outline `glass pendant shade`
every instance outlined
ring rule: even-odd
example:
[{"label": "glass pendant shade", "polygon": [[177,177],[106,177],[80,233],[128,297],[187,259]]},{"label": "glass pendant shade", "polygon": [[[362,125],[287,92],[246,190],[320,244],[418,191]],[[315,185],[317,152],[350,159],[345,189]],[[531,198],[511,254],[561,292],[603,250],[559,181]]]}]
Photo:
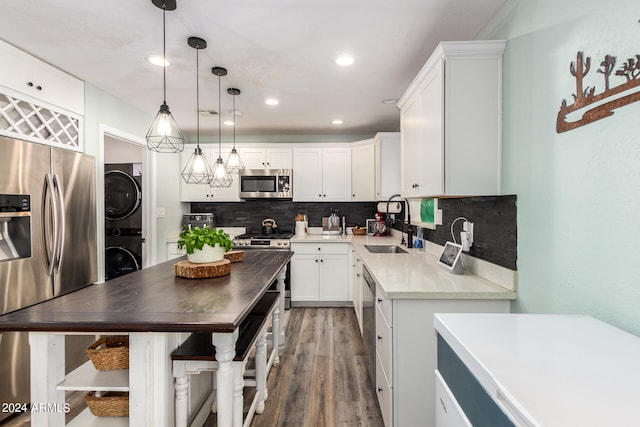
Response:
[{"label": "glass pendant shade", "polygon": [[[166,66],[163,66],[163,90],[164,98],[161,106],[146,135],[147,148],[151,151],[162,153],[175,153],[184,151],[184,137],[177,125],[172,115],[166,102]],[[166,10],[175,10],[176,7],[175,2],[166,1],[152,0],[155,5],[163,10],[163,58],[166,62],[166,33],[165,18]]]},{"label": "glass pendant shade", "polygon": [[212,177],[210,184],[213,187],[230,187],[233,181],[233,179],[229,171],[226,167],[222,158],[223,157],[218,157],[217,161],[213,168]]},{"label": "glass pendant shade", "polygon": [[245,166],[240,156],[235,147],[232,149],[226,162],[226,167],[231,173],[238,172],[245,169]]},{"label": "glass pendant shade", "polygon": [[[186,183],[197,184],[210,184],[213,171],[199,145],[199,115],[196,116],[197,128],[197,144],[194,151],[182,172],[182,176]],[[198,74],[199,62],[199,58],[198,51],[207,47],[206,41],[198,37],[188,37],[188,44],[196,50],[196,112],[199,112],[199,78]]]},{"label": "glass pendant shade", "polygon": [[213,168],[213,174],[210,182],[210,186],[219,188],[222,187],[230,187],[233,182],[233,179],[222,158],[221,153],[221,131],[222,127],[220,110],[221,112],[221,76],[227,75],[227,69],[220,67],[212,67],[212,73],[218,77],[218,93],[219,91],[218,119],[219,123],[218,134],[219,156]]},{"label": "glass pendant shade", "polygon": [[199,184],[207,184],[210,182],[213,172],[211,167],[200,147],[198,145],[195,149],[182,172],[182,176],[186,183]]},{"label": "glass pendant shade", "polygon": [[[233,124],[233,147],[231,151],[227,160],[226,165],[227,170],[231,173],[236,173],[246,168],[239,154],[236,149],[235,145],[236,129],[236,125],[237,117],[234,117]],[[226,91],[233,96],[233,114],[236,114],[235,97],[241,93],[239,89],[235,88],[230,88]]]},{"label": "glass pendant shade", "polygon": [[184,138],[173,117],[170,112],[168,105],[164,102],[160,108],[146,135],[147,146],[149,150],[162,153],[173,153],[182,152],[184,148]]}]

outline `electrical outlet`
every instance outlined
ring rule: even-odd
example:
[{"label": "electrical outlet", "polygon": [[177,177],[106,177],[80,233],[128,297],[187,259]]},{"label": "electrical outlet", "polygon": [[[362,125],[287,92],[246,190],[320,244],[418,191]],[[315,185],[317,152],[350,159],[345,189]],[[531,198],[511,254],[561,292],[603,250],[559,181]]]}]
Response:
[{"label": "electrical outlet", "polygon": [[467,221],[463,222],[463,230],[461,233],[461,243],[463,247],[463,251],[469,251],[473,243],[473,223]]}]

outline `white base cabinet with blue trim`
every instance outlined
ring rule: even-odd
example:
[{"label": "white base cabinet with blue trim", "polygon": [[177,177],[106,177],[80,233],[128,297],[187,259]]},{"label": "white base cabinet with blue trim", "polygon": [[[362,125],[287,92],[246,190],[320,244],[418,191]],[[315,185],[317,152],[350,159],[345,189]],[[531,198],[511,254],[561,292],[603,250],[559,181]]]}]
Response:
[{"label": "white base cabinet with blue trim", "polygon": [[463,426],[485,427],[530,426],[559,427],[575,426],[588,427],[639,425],[638,386],[640,382],[640,338],[588,316],[537,314],[467,314],[441,313],[435,315],[434,323],[437,334],[437,355],[436,382],[430,385],[436,390],[436,427]]}]

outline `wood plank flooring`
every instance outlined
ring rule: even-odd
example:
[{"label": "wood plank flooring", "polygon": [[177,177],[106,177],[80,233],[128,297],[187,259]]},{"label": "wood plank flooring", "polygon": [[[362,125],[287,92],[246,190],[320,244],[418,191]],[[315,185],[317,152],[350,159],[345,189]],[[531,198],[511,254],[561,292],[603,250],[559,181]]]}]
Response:
[{"label": "wood plank flooring", "polygon": [[[294,308],[287,311],[286,345],[278,367],[272,368],[268,380],[269,394],[264,413],[254,416],[251,427],[349,427],[356,426],[384,427],[373,387],[366,372],[364,350],[352,307],[334,308]],[[3,427],[30,427],[29,416],[25,414],[0,424]],[[68,414],[69,420],[85,405],[82,399],[83,393],[76,393],[71,397],[73,414]],[[206,427],[215,427],[215,413],[207,419]]]},{"label": "wood plank flooring", "polygon": [[[268,400],[263,414],[255,415],[251,427],[328,427],[335,426],[346,427],[359,426],[384,427],[374,391],[366,371],[364,352],[353,309],[348,307],[334,308],[294,308],[288,311],[288,319],[286,331],[286,345],[278,367],[272,368],[268,380]],[[207,419],[206,427],[215,426],[215,414]]]}]

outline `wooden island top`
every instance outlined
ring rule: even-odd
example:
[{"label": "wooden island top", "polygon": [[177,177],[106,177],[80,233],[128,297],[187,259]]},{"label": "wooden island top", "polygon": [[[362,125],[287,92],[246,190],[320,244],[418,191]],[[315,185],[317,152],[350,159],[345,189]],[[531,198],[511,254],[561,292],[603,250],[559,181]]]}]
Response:
[{"label": "wooden island top", "polygon": [[174,264],[181,259],[167,261],[103,283],[89,286],[74,292],[0,317],[0,331],[83,332],[230,332],[234,331],[273,282],[292,256],[292,251],[249,250],[245,252],[243,261],[232,264],[230,275],[208,279],[186,279],[174,276]]}]

